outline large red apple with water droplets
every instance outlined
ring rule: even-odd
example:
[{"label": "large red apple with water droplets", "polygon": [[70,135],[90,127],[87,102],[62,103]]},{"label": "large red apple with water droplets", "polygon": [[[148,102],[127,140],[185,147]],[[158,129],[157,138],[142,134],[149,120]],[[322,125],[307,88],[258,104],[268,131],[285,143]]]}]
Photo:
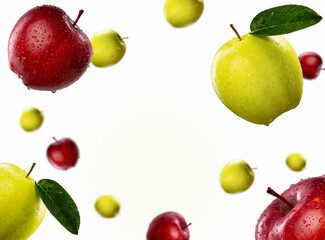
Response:
[{"label": "large red apple with water droplets", "polygon": [[42,5],[34,8],[25,13],[17,22],[10,35],[8,46],[8,56],[10,69],[18,75],[29,89],[54,91],[67,87],[79,79],[87,69],[91,61],[92,51],[91,43],[85,33],[77,26],[77,22],[83,11],[81,9],[76,21],[72,21],[70,17],[61,9],[57,7],[49,5]]},{"label": "large red apple with water droplets", "polygon": [[277,197],[264,211],[261,215],[256,226],[255,239],[258,240],[321,240],[325,239],[325,176],[321,176],[302,180],[296,184],[294,184],[288,189],[280,195],[276,194],[272,189],[268,189],[268,192]]}]

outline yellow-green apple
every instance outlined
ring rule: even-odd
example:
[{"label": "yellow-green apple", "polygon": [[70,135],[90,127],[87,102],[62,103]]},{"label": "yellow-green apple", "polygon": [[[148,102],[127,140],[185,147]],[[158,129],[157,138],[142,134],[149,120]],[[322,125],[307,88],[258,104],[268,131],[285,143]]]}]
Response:
[{"label": "yellow-green apple", "polygon": [[126,45],[122,37],[115,31],[110,29],[106,29],[98,32],[91,38],[91,42],[92,46],[94,52],[91,60],[94,65],[98,67],[106,67],[114,65],[118,63],[122,59],[125,54],[126,50]]},{"label": "yellow-green apple", "polygon": [[255,176],[254,172],[248,163],[242,160],[235,160],[228,162],[223,168],[219,178],[221,186],[225,192],[230,193],[237,193],[245,191],[253,184]]},{"label": "yellow-green apple", "polygon": [[23,111],[20,118],[20,124],[23,130],[30,132],[39,129],[43,123],[44,117],[43,113],[38,109],[34,107],[32,107]]},{"label": "yellow-green apple", "polygon": [[46,210],[46,208],[37,192],[34,180],[22,169],[15,165],[7,163],[0,163],[0,240],[26,240],[34,233],[41,223],[44,217]]},{"label": "yellow-green apple", "polygon": [[297,107],[301,100],[303,89],[303,79],[302,70],[297,56],[292,46],[281,36],[257,36],[249,34],[240,37],[238,33],[238,36],[221,46],[214,57],[212,65],[212,82],[214,90],[224,105],[237,115],[252,123],[268,125],[281,114]]},{"label": "yellow-green apple", "polygon": [[103,217],[108,218],[112,218],[116,216],[119,212],[120,208],[120,204],[119,202],[114,196],[110,195],[103,195],[98,198],[95,203],[95,208],[99,214]]},{"label": "yellow-green apple", "polygon": [[276,197],[277,197],[262,213],[256,226],[255,235],[255,240],[318,240],[325,239],[325,176],[303,179],[296,184],[292,184],[289,188],[280,195],[278,194],[269,187],[267,192]]},{"label": "yellow-green apple", "polygon": [[296,171],[301,171],[305,168],[306,164],[306,159],[302,154],[298,153],[291,153],[286,159],[286,164],[291,170]]},{"label": "yellow-green apple", "polygon": [[189,230],[188,228],[190,224],[187,224],[183,216],[180,214],[176,212],[168,211],[170,212],[165,212],[160,214],[153,219],[149,225],[149,227],[147,231],[146,239],[149,240],[189,240],[190,236]]},{"label": "yellow-green apple", "polygon": [[204,5],[203,0],[166,0],[164,7],[164,14],[168,22],[173,26],[178,28],[182,27],[187,26],[194,23],[199,19],[202,14],[204,7]]}]

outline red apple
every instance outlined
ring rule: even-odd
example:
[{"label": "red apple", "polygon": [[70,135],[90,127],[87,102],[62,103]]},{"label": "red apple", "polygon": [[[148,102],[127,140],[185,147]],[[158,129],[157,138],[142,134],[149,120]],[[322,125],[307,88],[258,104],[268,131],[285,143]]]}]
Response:
[{"label": "red apple", "polygon": [[72,139],[68,138],[63,138],[57,141],[54,137],[53,139],[55,140],[52,144],[51,143],[47,149],[47,157],[49,162],[55,167],[62,170],[66,170],[76,165],[77,162],[79,158],[79,150],[77,145]]},{"label": "red apple", "polygon": [[306,52],[300,55],[299,56],[299,60],[302,68],[303,76],[306,79],[314,79],[318,77],[320,72],[322,68],[322,59],[320,55],[314,52]]},{"label": "red apple", "polygon": [[290,188],[285,191],[280,195],[276,194],[270,187],[267,192],[277,197],[264,211],[261,215],[256,226],[255,237],[256,240],[321,240],[325,239],[325,176],[321,176],[302,180],[299,182],[290,186]]},{"label": "red apple", "polygon": [[67,87],[79,79],[87,69],[91,61],[92,51],[91,43],[85,33],[76,25],[79,18],[84,11],[81,9],[76,21],[72,21],[70,17],[61,9],[57,7],[49,5],[42,5],[34,8],[25,13],[17,22],[10,35],[8,46],[8,56],[10,69],[18,75],[29,89],[54,91]]},{"label": "red apple", "polygon": [[147,240],[188,240],[190,236],[188,226],[191,224],[187,224],[183,216],[176,212],[165,212],[155,217],[151,222],[148,229],[146,237]]}]

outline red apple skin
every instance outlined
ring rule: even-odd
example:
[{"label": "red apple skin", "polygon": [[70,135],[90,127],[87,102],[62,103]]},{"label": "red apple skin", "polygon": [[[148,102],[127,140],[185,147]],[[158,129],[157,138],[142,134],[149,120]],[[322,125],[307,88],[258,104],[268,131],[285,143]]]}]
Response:
[{"label": "red apple skin", "polygon": [[57,140],[48,146],[47,151],[47,157],[49,162],[55,167],[62,170],[66,170],[70,168],[75,166],[79,158],[79,150],[77,145],[72,139],[68,138],[63,138],[59,140]]},{"label": "red apple skin", "polygon": [[189,240],[190,236],[189,232],[188,225],[182,215],[176,212],[165,212],[155,217],[151,222],[148,229],[146,237],[147,240]]},{"label": "red apple skin", "polygon": [[292,210],[280,200],[276,199],[265,209],[258,220],[255,233],[255,240],[325,240],[325,177],[321,176],[302,180],[296,184],[292,185],[281,195],[295,206]]},{"label": "red apple skin", "polygon": [[23,82],[29,89],[55,91],[66,87],[78,80],[82,76],[89,66],[93,52],[90,41],[86,35],[77,25],[73,26],[74,21],[61,9],[57,7],[49,5],[42,5],[34,8],[25,13],[17,22],[10,35],[8,45],[8,57],[10,69],[20,77]]}]

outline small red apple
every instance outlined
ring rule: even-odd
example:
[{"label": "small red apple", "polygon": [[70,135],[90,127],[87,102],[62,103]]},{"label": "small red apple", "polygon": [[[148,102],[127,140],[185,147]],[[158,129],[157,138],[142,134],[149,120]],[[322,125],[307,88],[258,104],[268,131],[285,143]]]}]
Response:
[{"label": "small red apple", "polygon": [[70,17],[61,9],[57,7],[49,5],[42,5],[34,8],[25,13],[17,22],[11,32],[8,44],[8,56],[10,69],[18,75],[29,89],[54,91],[67,87],[79,79],[87,69],[90,63],[92,54],[92,49],[90,41],[84,32],[76,25],[83,11],[81,9],[76,21],[72,21]]},{"label": "small red apple", "polygon": [[76,165],[77,162],[79,158],[79,150],[77,145],[72,139],[68,138],[63,138],[57,141],[54,137],[53,139],[55,140],[52,144],[51,143],[47,149],[47,157],[49,162],[55,167],[62,170],[66,170]]},{"label": "small red apple", "polygon": [[190,236],[188,226],[191,224],[187,224],[183,216],[180,214],[176,212],[165,212],[155,217],[151,222],[148,229],[146,237],[147,240],[189,240]]},{"label": "small red apple", "polygon": [[264,211],[261,215],[256,226],[255,237],[256,240],[321,240],[325,239],[325,176],[308,178],[290,186],[291,187],[279,195],[269,188],[267,192],[277,197]]},{"label": "small red apple", "polygon": [[306,52],[299,55],[299,59],[301,66],[303,74],[303,78],[311,80],[316,78],[319,76],[320,72],[322,69],[322,59],[320,55],[314,52]]}]

